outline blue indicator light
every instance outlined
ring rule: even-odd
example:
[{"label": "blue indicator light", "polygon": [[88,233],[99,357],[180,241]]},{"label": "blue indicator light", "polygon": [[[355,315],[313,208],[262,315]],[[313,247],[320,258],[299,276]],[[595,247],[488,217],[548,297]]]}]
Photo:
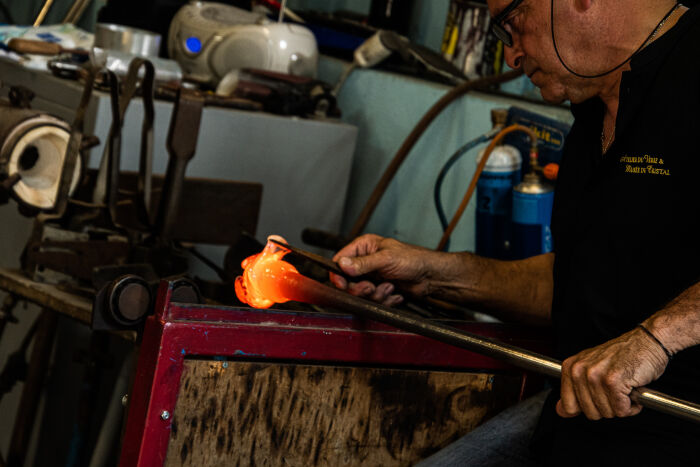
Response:
[{"label": "blue indicator light", "polygon": [[200,52],[202,48],[202,44],[200,40],[196,37],[190,37],[185,40],[186,49],[191,53],[198,53]]}]

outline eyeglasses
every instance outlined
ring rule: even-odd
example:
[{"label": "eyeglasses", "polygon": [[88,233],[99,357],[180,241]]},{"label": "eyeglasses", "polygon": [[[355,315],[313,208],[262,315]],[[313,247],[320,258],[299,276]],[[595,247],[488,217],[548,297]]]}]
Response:
[{"label": "eyeglasses", "polygon": [[512,47],[513,43],[512,35],[505,27],[503,22],[513,10],[521,4],[523,0],[512,0],[497,16],[492,19],[491,27],[495,35],[508,47]]}]

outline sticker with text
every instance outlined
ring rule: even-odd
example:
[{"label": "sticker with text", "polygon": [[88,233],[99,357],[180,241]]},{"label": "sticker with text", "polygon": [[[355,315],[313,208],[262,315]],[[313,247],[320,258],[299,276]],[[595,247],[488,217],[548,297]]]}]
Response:
[{"label": "sticker with text", "polygon": [[625,155],[620,157],[619,162],[624,165],[624,172],[632,174],[644,174],[666,176],[670,176],[670,170],[664,166],[664,159],[659,157],[653,157],[649,155],[637,156],[629,156]]}]

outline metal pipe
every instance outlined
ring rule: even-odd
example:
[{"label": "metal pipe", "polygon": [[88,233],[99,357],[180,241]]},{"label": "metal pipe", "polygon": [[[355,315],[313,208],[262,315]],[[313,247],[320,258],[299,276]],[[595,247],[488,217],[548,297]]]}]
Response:
[{"label": "metal pipe", "polygon": [[[403,314],[399,311],[353,296],[334,288],[325,285],[299,274],[295,274],[286,277],[279,285],[287,298],[306,303],[329,306],[390,325],[394,327],[501,360],[521,368],[557,378],[561,378],[561,362],[557,360],[531,351],[483,337],[450,326]],[[700,405],[673,397],[644,387],[634,389],[630,395],[632,400],[647,408],[695,422],[700,424]]]}]

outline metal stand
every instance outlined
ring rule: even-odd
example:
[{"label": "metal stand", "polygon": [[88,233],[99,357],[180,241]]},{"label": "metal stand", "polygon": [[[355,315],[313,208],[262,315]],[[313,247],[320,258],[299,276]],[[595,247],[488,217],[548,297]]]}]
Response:
[{"label": "metal stand", "polygon": [[23,465],[29,445],[39,402],[41,397],[41,391],[50,361],[57,324],[57,313],[44,309],[39,319],[28,372],[15,421],[7,463],[7,467],[19,467]]},{"label": "metal stand", "polygon": [[5,327],[8,322],[16,323],[17,321],[13,314],[13,310],[16,305],[18,301],[17,297],[13,294],[8,294],[0,308],[0,340],[1,340]]}]

